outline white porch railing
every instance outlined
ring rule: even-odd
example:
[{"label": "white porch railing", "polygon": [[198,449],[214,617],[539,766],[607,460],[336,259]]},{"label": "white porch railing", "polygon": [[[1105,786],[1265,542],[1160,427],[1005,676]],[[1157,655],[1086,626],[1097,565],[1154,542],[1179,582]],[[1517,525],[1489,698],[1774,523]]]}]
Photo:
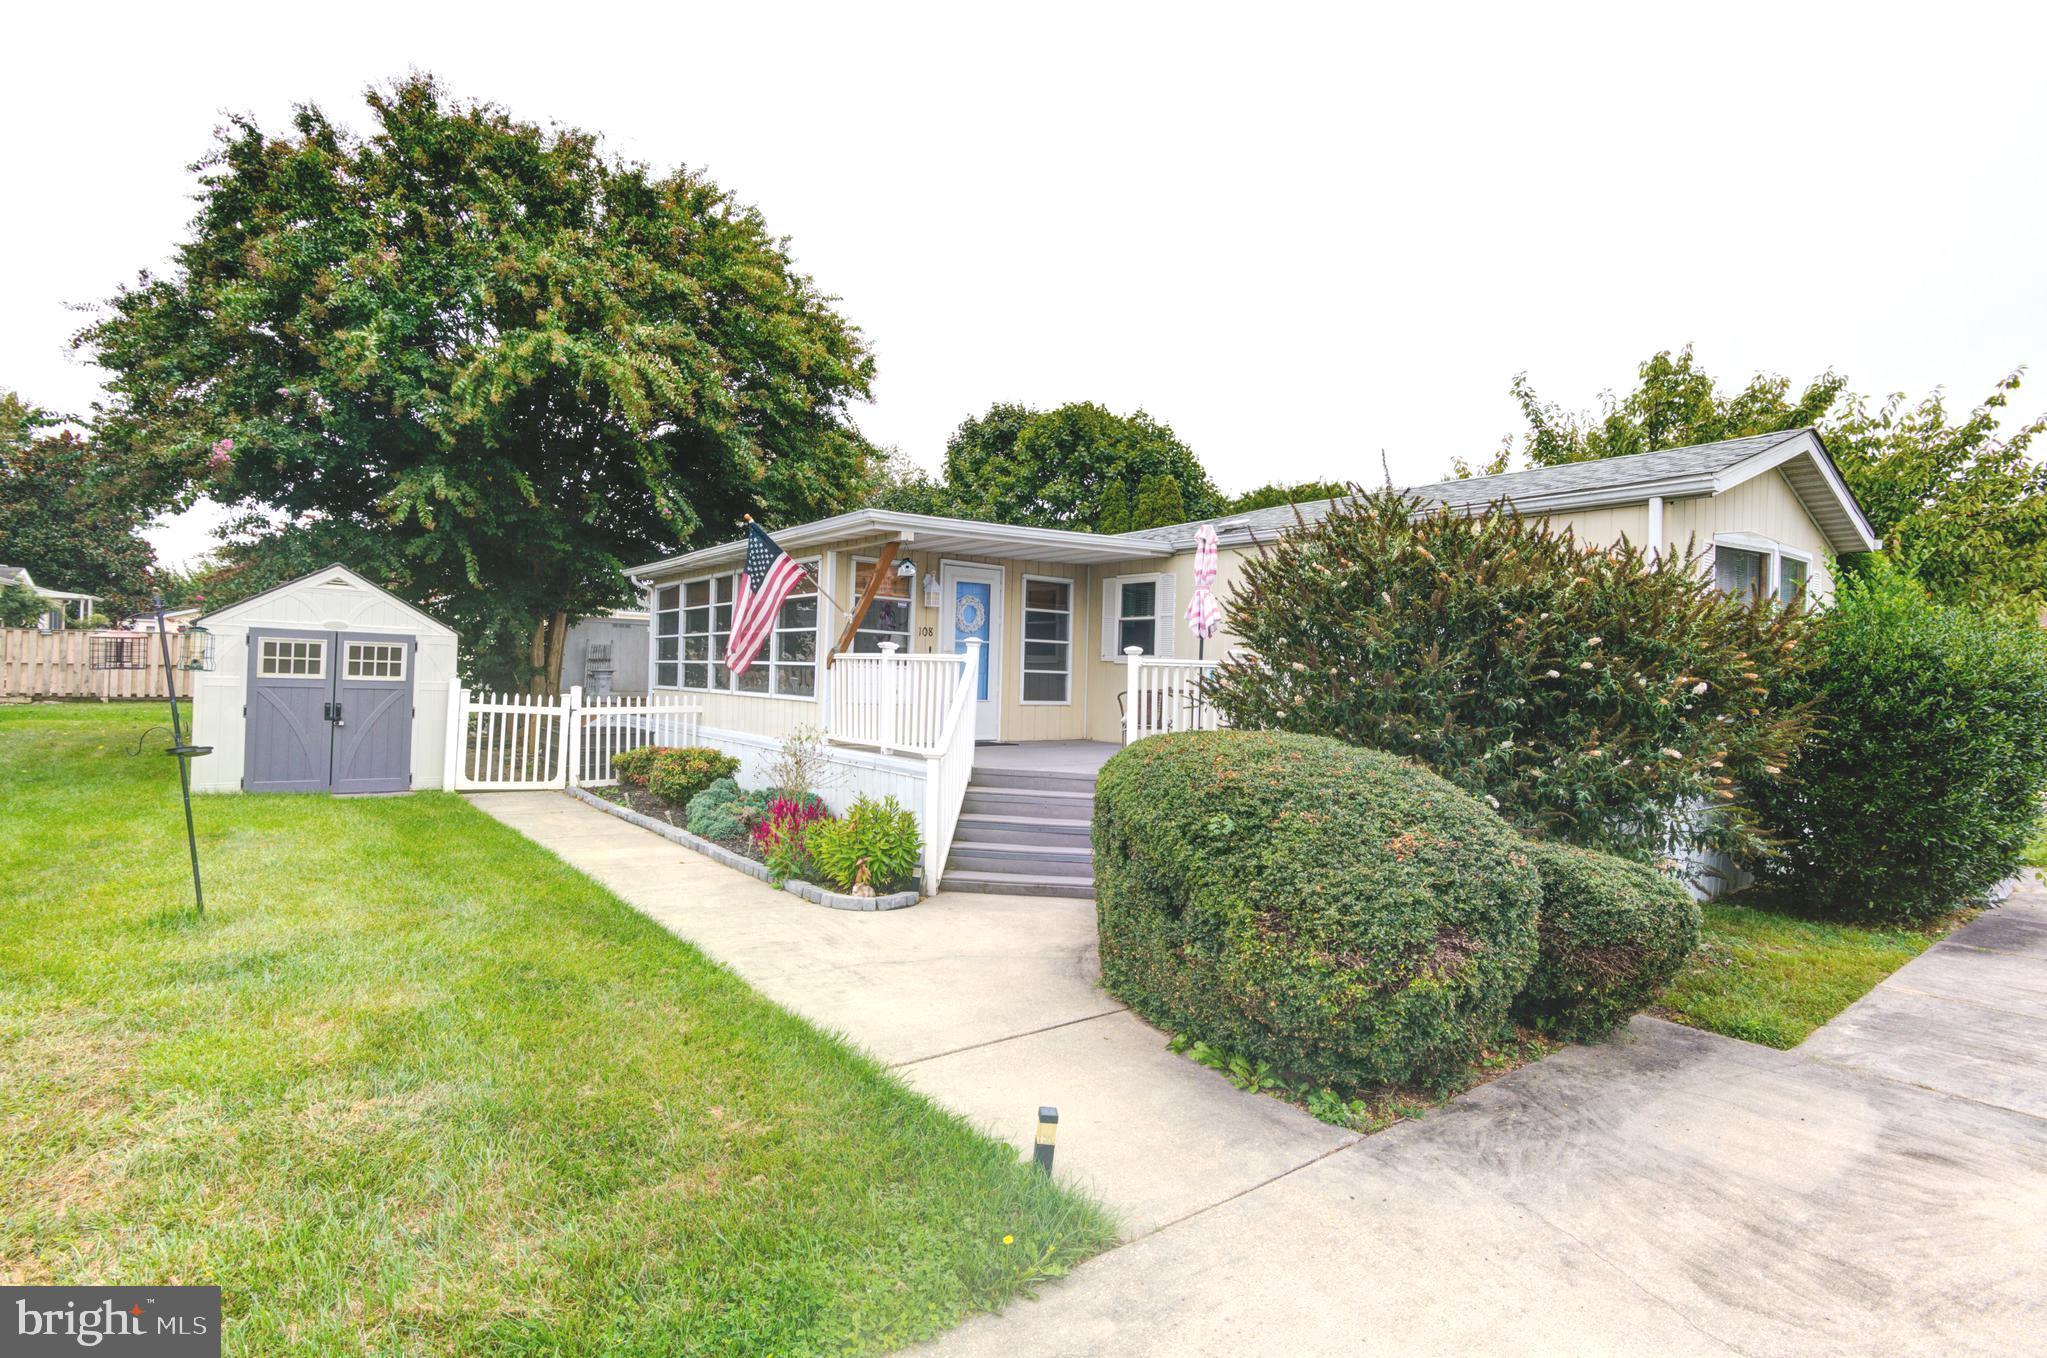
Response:
[{"label": "white porch railing", "polygon": [[1181,660],[1146,657],[1139,647],[1125,648],[1127,677],[1123,715],[1125,745],[1149,736],[1170,732],[1217,730],[1225,724],[1209,698],[1206,681],[1220,668],[1221,661]]},{"label": "white porch railing", "polygon": [[948,720],[963,674],[971,669],[969,654],[897,654],[897,643],[886,642],[877,653],[841,653],[835,656],[830,676],[826,734],[833,743],[875,747],[882,754],[936,755],[947,748]]},{"label": "white porch railing", "polygon": [[670,694],[585,696],[579,686],[558,695],[473,693],[458,686],[450,690],[443,783],[444,790],[512,790],[601,785],[617,781],[611,771],[611,756],[646,745],[690,745],[698,743],[702,709],[698,702]]},{"label": "white porch railing", "polygon": [[971,662],[961,667],[947,706],[936,751],[928,758],[925,786],[926,805],[921,818],[924,830],[924,880],[926,892],[936,892],[953,842],[974,763],[976,723],[973,708],[977,692],[979,646],[985,644],[976,640],[966,658]]}]

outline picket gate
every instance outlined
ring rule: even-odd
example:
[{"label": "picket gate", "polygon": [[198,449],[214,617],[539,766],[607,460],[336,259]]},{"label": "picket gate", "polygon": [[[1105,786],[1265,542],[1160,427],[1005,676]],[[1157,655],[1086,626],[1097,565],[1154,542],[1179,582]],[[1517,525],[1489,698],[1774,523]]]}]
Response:
[{"label": "picket gate", "polygon": [[476,693],[458,686],[450,691],[445,791],[531,790],[615,784],[610,762],[615,755],[648,745],[690,745],[698,743],[702,703],[675,694],[585,695],[579,685],[566,693],[551,695]]}]

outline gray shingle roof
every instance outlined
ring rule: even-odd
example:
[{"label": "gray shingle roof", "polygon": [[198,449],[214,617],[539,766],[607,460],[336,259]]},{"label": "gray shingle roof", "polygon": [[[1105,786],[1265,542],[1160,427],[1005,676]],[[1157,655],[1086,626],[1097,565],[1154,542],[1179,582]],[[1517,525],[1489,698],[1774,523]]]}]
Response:
[{"label": "gray shingle roof", "polygon": [[[1405,493],[1430,504],[1466,509],[1499,501],[1534,502],[1580,495],[1597,495],[1689,477],[1709,477],[1809,431],[1801,429],[1632,455],[1476,477],[1446,480],[1405,488]],[[1215,521],[1226,537],[1236,530],[1264,539],[1294,527],[1297,515],[1310,524],[1325,516],[1334,501],[1325,500],[1258,510]],[[1137,531],[1123,536],[1180,547],[1192,544],[1197,522]]]}]

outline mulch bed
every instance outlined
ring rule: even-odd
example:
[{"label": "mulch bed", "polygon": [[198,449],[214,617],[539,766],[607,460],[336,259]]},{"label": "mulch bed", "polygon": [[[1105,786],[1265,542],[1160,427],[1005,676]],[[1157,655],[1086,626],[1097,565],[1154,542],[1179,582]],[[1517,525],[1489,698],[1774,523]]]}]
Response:
[{"label": "mulch bed", "polygon": [[[596,795],[643,815],[681,829],[687,829],[685,809],[645,789],[623,784],[587,789]],[[735,839],[709,841],[757,863],[764,860],[749,836],[741,836]]]}]

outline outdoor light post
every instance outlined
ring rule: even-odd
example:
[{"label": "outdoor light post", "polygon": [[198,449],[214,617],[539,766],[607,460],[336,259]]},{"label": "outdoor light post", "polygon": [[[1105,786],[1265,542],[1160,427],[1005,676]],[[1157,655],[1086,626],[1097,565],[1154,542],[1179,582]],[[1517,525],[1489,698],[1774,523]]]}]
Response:
[{"label": "outdoor light post", "polygon": [[1034,1149],[1034,1169],[1047,1176],[1052,1173],[1059,1113],[1057,1107],[1041,1106],[1038,1113],[1038,1121]]},{"label": "outdoor light post", "polygon": [[167,753],[177,759],[197,913],[204,915],[204,902],[190,794],[190,759],[212,752],[211,748],[186,744],[179,711],[175,669],[172,664],[169,637],[165,624],[164,605],[161,594],[152,596],[169,700],[173,743]]}]

